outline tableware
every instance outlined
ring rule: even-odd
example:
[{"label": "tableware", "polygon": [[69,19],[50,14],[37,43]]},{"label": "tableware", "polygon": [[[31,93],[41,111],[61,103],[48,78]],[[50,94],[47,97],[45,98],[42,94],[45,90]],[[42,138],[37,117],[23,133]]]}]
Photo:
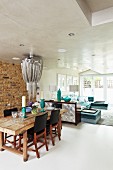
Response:
[{"label": "tableware", "polygon": [[27,113],[31,112],[32,108],[30,107],[26,107],[26,113]]},{"label": "tableware", "polygon": [[24,118],[23,119],[23,114],[20,110],[20,112],[18,112],[19,122],[23,122]]},{"label": "tableware", "polygon": [[16,121],[17,116],[17,114],[18,116],[17,111],[13,111],[11,112],[13,119],[14,124]]}]

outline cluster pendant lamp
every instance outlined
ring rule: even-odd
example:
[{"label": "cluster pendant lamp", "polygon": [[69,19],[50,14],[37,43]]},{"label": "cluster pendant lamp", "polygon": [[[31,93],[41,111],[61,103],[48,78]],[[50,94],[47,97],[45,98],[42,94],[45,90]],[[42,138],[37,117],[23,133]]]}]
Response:
[{"label": "cluster pendant lamp", "polygon": [[[30,55],[32,54],[29,55],[25,58],[22,60],[21,65],[22,73],[24,81],[26,82],[27,88],[29,99],[29,101],[31,101],[36,97],[36,93],[38,88],[38,84],[41,78],[43,67],[43,61],[41,56],[37,55]],[[25,119],[26,115],[26,96],[22,96],[22,110],[23,116]]]},{"label": "cluster pendant lamp", "polygon": [[23,78],[27,85],[27,89],[29,97],[29,101],[33,99],[36,95],[36,93],[38,86],[38,82],[40,81],[42,73],[43,65],[43,61],[41,56],[35,55],[33,55],[29,54],[31,55],[22,60],[21,65],[22,72]]}]

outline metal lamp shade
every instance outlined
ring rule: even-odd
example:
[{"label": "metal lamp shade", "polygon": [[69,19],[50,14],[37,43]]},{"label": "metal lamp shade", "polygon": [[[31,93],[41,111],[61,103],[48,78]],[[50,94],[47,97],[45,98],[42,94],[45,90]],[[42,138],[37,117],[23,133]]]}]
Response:
[{"label": "metal lamp shade", "polygon": [[31,56],[27,58],[26,58],[23,60],[22,61],[21,65],[23,78],[26,83],[27,83],[27,88],[29,96],[29,100],[35,97],[37,88],[38,86],[38,82],[40,81],[42,73],[43,65],[43,61],[41,56]]}]

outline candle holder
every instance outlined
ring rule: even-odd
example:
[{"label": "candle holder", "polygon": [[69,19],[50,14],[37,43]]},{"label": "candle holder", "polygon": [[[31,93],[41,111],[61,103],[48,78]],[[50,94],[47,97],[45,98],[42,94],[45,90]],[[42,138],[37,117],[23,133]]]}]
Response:
[{"label": "candle holder", "polygon": [[22,107],[22,116],[23,118],[27,118],[26,113],[26,107]]},{"label": "candle holder", "polygon": [[45,112],[44,107],[45,107],[45,103],[44,99],[41,99],[40,103],[41,111],[41,112]]}]

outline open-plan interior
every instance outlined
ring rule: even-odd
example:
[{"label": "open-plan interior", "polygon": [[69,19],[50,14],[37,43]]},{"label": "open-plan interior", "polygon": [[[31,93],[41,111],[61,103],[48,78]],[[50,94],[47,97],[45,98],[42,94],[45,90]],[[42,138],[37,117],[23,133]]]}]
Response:
[{"label": "open-plan interior", "polygon": [[112,98],[113,94],[113,0],[61,0],[57,1],[49,0],[21,0],[17,1],[13,0],[0,0],[0,169],[3,170],[9,169],[10,170],[14,169],[29,170],[33,168],[52,170],[62,169],[81,170],[113,170],[112,160],[113,146],[113,139],[112,135],[113,127],[113,102]]}]

